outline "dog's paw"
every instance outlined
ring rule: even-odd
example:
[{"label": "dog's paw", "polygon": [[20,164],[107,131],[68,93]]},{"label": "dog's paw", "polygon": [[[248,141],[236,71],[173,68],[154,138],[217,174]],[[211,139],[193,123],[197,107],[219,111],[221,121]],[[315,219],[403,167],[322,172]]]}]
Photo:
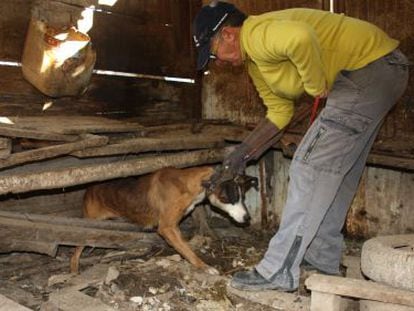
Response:
[{"label": "dog's paw", "polygon": [[208,266],[204,269],[205,271],[206,272],[211,275],[218,275],[220,274],[218,270],[216,268],[209,266]]}]

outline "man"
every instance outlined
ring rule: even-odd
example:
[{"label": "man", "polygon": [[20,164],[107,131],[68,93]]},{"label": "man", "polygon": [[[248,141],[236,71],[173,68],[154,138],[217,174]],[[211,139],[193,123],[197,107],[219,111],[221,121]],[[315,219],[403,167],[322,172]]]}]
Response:
[{"label": "man", "polygon": [[393,106],[406,88],[408,76],[407,59],[397,48],[399,43],[372,24],[342,15],[311,9],[293,9],[271,12],[256,16],[246,16],[231,4],[217,1],[201,9],[194,22],[194,40],[198,50],[198,69],[203,69],[211,58],[218,64],[228,63],[234,66],[245,65],[267,109],[266,116],[243,142],[224,160],[222,174],[232,175],[242,171],[252,154],[257,154],[257,150],[264,151],[264,143],[286,126],[294,114],[294,100],[304,92],[314,97],[327,97],[327,104],[305,135],[293,158],[289,173],[290,177],[288,195],[278,232],[271,240],[264,257],[253,270],[234,274],[231,285],[235,288],[250,290],[274,289],[292,291],[298,288],[300,265],[306,263],[327,274],[338,274],[343,242],[341,231],[348,209],[354,196],[370,149],[386,114]]}]

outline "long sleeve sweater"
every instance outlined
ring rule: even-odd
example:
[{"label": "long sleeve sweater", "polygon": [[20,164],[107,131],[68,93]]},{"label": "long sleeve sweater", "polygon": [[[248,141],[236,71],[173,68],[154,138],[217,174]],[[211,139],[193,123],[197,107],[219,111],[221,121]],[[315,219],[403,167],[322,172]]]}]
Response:
[{"label": "long sleeve sweater", "polygon": [[245,20],[240,33],[240,43],[242,55],[254,84],[267,109],[267,117],[280,129],[286,126],[292,118],[294,111],[294,100],[304,92],[314,96],[320,95],[325,89],[329,90],[332,86],[338,73],[342,70],[357,70],[394,50],[399,43],[373,24],[343,15],[312,9],[290,9],[271,12],[256,16],[250,16]]}]

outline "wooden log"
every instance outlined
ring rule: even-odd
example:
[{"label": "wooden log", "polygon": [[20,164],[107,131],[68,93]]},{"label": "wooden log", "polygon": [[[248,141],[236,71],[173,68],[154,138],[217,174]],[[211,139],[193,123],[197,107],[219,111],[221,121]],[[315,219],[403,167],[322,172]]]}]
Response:
[{"label": "wooden log", "polygon": [[397,288],[370,281],[324,275],[314,274],[304,281],[306,286],[310,290],[323,293],[358,298],[377,301],[381,302],[398,304],[410,306],[414,306],[414,296],[413,292]]},{"label": "wooden log", "polygon": [[221,138],[200,136],[194,135],[195,136],[181,137],[177,137],[169,139],[161,138],[141,138],[127,139],[119,143],[114,144],[110,144],[104,147],[90,148],[73,152],[70,154],[80,158],[88,157],[114,155],[155,151],[187,150],[196,149],[224,147],[224,142]]},{"label": "wooden log", "polygon": [[18,251],[28,251],[43,252],[47,251],[47,254],[52,255],[44,245],[50,244],[52,249],[58,245],[85,245],[94,247],[113,248],[119,248],[132,241],[146,244],[151,243],[160,242],[161,240],[157,233],[152,233],[110,230],[82,227],[77,227],[66,225],[44,223],[30,220],[16,219],[0,217],[0,236],[7,237],[7,239],[0,239],[0,249],[5,252]]},{"label": "wooden log", "polygon": [[44,215],[15,212],[0,211],[0,217],[3,218],[26,220],[34,222],[38,222],[51,224],[58,225],[62,225],[74,227],[81,227],[97,229],[113,230],[120,231],[141,232],[144,230],[135,224],[127,222],[122,222],[110,220],[100,220],[81,218],[76,218],[56,216],[50,216]]},{"label": "wooden log", "polygon": [[33,129],[25,129],[16,127],[12,125],[0,124],[0,136],[17,137],[22,137],[26,138],[46,140],[57,141],[62,141],[69,142],[77,140],[79,136],[73,135],[69,135],[61,134],[50,132],[41,131]]},{"label": "wooden log", "polygon": [[21,164],[38,161],[63,155],[69,154],[74,151],[92,147],[100,146],[104,145],[108,143],[108,139],[107,137],[88,134],[82,135],[79,141],[69,143],[50,146],[32,150],[15,153],[11,155],[6,159],[0,160],[0,168],[4,168]]},{"label": "wooden log", "polygon": [[367,161],[369,164],[385,166],[393,168],[405,169],[407,170],[414,171],[414,158],[408,158],[400,157],[393,155],[388,155],[377,153],[376,154],[375,151],[369,154]]},{"label": "wooden log", "polygon": [[145,128],[138,123],[110,119],[102,117],[88,116],[58,116],[43,116],[39,117],[35,116],[30,116],[8,117],[13,124],[13,127],[29,130],[30,129],[35,129],[44,132],[52,132],[57,134],[74,135],[89,133],[114,133],[135,132],[140,131]]},{"label": "wooden log", "polygon": [[0,194],[15,193],[44,189],[52,189],[77,185],[97,181],[105,180],[122,177],[145,174],[167,166],[182,167],[195,166],[210,163],[216,163],[222,161],[226,152],[226,148],[221,149],[217,149],[178,153],[172,154],[149,157],[144,157],[136,159],[106,163],[76,166],[78,167],[59,168],[52,170],[39,171],[30,173],[25,173],[7,174],[7,172],[0,176]]}]

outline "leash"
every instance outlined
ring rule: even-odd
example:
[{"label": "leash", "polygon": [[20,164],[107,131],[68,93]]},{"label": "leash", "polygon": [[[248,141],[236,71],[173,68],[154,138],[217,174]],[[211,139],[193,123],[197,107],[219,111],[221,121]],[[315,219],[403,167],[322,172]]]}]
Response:
[{"label": "leash", "polygon": [[313,124],[313,123],[316,118],[319,106],[320,101],[320,97],[318,95],[314,100],[311,112],[310,121],[310,122],[309,126]]}]

